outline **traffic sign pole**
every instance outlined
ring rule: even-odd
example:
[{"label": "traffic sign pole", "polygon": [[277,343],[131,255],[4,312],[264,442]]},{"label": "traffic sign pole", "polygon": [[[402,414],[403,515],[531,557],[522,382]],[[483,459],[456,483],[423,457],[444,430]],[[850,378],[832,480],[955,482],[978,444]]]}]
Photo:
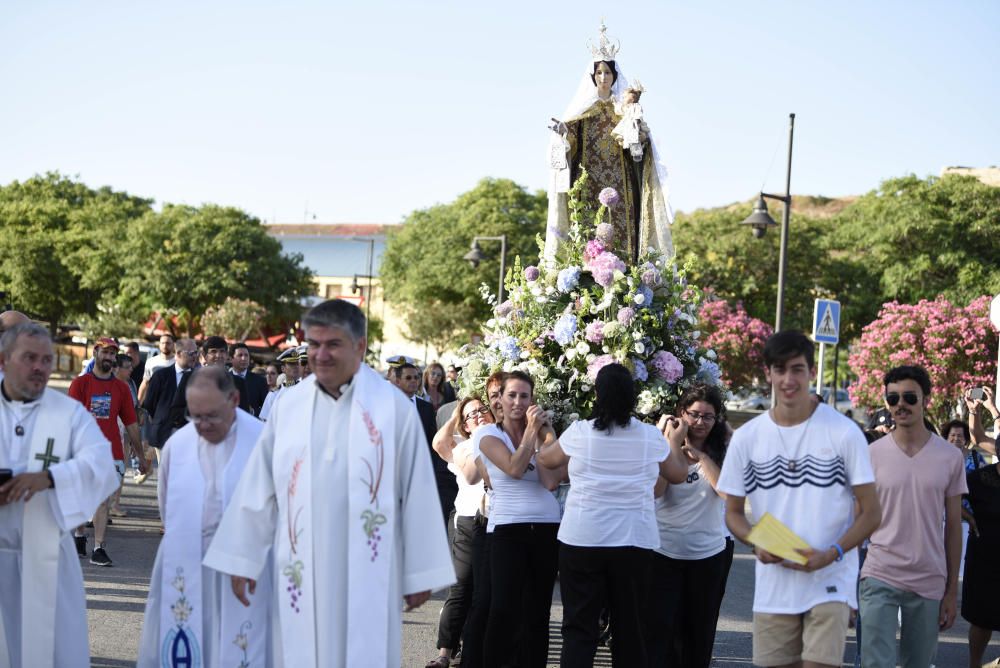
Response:
[{"label": "traffic sign pole", "polygon": [[817,372],[816,387],[816,391],[821,397],[824,386],[823,382],[825,363],[826,343],[820,341],[819,348],[819,358]]}]

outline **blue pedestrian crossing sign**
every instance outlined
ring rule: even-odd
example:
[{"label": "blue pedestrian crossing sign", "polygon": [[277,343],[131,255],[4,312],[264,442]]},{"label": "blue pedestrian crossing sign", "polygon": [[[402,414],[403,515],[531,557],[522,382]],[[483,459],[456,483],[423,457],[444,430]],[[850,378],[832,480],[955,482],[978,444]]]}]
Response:
[{"label": "blue pedestrian crossing sign", "polygon": [[813,340],[818,343],[834,344],[838,343],[839,337],[840,309],[840,303],[834,300],[816,299],[814,309]]}]

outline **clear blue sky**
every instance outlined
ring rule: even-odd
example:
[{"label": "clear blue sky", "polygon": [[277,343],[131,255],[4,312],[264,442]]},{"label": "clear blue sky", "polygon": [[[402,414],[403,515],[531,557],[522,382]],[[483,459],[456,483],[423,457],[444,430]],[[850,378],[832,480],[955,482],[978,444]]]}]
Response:
[{"label": "clear blue sky", "polygon": [[752,197],[763,181],[771,192],[783,189],[788,112],[797,113],[792,193],[836,196],[866,192],[888,176],[937,174],[944,165],[1000,165],[1000,3],[985,0],[946,2],[502,2],[119,2],[5,2],[0,10],[0,184],[51,169],[164,202],[237,205],[270,222],[302,222],[306,213],[323,222],[398,222],[411,210],[449,201],[485,176],[508,177],[532,189],[545,187],[546,121],[564,109],[590,56],[585,46],[603,17],[622,45],[619,61],[628,76],[643,79],[646,116],[670,168],[672,202],[683,211]]}]

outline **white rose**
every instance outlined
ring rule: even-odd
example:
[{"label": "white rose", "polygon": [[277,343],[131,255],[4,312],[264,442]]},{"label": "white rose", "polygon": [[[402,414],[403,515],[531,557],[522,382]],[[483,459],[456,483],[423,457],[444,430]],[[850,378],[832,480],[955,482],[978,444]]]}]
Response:
[{"label": "white rose", "polygon": [[642,337],[642,333],[638,331],[634,332],[633,332],[632,336],[634,340],[640,340]]},{"label": "white rose", "polygon": [[579,342],[576,346],[576,352],[582,355],[587,354],[590,350],[588,343],[584,342]]},{"label": "white rose", "polygon": [[487,327],[490,328],[494,328],[496,325],[496,319],[492,318],[486,322]]},{"label": "white rose", "polygon": [[695,330],[692,334],[692,339],[696,340],[700,338],[701,333],[699,330]]},{"label": "white rose", "polygon": [[530,352],[526,351],[522,351],[520,354],[520,358],[526,360],[530,358]]},{"label": "white rose", "polygon": [[545,289],[545,293],[548,295],[552,295],[556,292],[556,288],[552,286],[547,286]]},{"label": "white rose", "polygon": [[536,298],[537,303],[542,304],[546,303],[548,300],[545,296],[540,296]]},{"label": "white rose", "polygon": [[706,351],[705,356],[706,357],[711,360],[715,360],[717,358],[717,354],[716,353],[713,349],[710,349]]},{"label": "white rose", "polygon": [[646,350],[645,346],[641,341],[637,341],[634,345],[633,350],[638,354],[643,354]]},{"label": "white rose", "polygon": [[505,317],[498,317],[497,322],[500,326],[504,326],[508,323],[508,319]]},{"label": "white rose", "polygon": [[534,285],[530,290],[531,294],[534,296],[538,296],[542,294],[542,289],[540,286]]},{"label": "white rose", "polygon": [[565,355],[567,360],[572,360],[577,356],[577,351],[575,347],[570,347],[565,350]]},{"label": "white rose", "polygon": [[644,294],[640,293],[637,293],[633,298],[633,302],[637,305],[641,305],[645,302],[645,298]]},{"label": "white rose", "polygon": [[587,384],[583,384],[582,386],[581,384],[581,391],[584,392],[588,392],[591,390],[591,386]]},{"label": "white rose", "polygon": [[585,361],[589,364],[593,362],[596,358],[597,357],[595,354],[591,353],[592,354],[588,354],[585,358]]}]

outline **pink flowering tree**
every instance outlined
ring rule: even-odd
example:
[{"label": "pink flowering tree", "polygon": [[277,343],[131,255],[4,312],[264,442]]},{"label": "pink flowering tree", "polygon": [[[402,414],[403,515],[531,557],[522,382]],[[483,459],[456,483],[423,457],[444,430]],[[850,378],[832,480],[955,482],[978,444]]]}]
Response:
[{"label": "pink flowering tree", "polygon": [[988,319],[990,296],[981,296],[963,308],[940,296],[933,301],[923,300],[914,305],[900,304],[894,301],[884,304],[877,319],[864,328],[859,342],[853,346],[848,365],[858,378],[849,388],[852,402],[859,407],[877,408],[883,405],[883,375],[890,368],[901,365],[919,365],[927,369],[933,384],[929,415],[932,421],[940,423],[949,419],[962,391],[969,386],[993,384],[996,372],[997,334]]},{"label": "pink flowering tree", "polygon": [[708,300],[701,306],[698,316],[703,346],[716,352],[724,383],[732,389],[752,386],[755,380],[763,377],[763,348],[767,339],[773,332],[773,328],[766,323],[749,315],[740,301],[733,307],[726,300]]}]

